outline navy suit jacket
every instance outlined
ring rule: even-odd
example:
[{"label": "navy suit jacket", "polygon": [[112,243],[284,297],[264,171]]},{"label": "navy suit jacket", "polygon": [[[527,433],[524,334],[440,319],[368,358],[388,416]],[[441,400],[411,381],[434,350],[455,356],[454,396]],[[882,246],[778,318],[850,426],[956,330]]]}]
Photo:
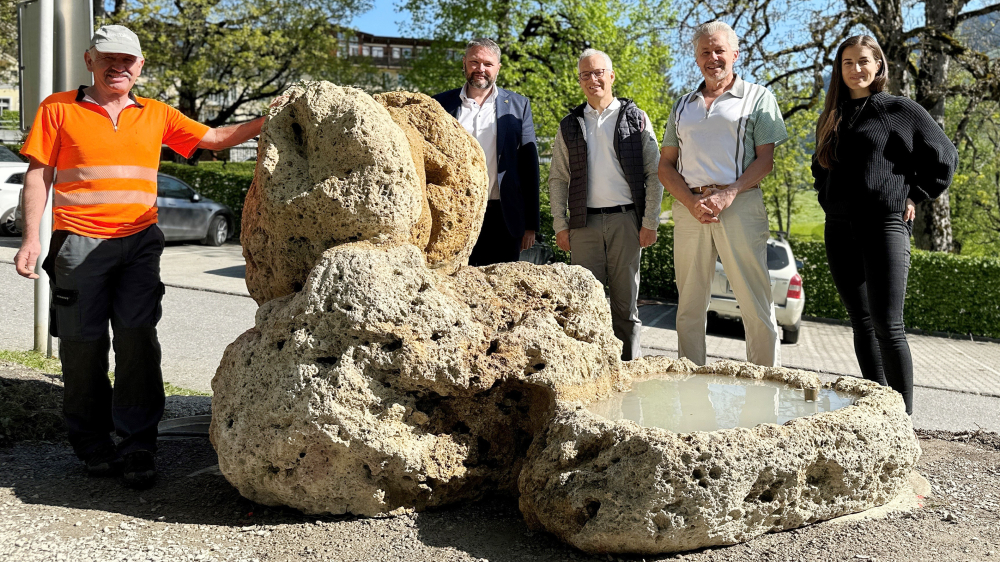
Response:
[{"label": "navy suit jacket", "polygon": [[[531,107],[528,98],[507,90],[497,87],[496,111],[497,115],[497,176],[502,178],[500,185],[500,199],[505,223],[512,237],[522,237],[526,229],[538,232],[540,223],[539,208],[539,161]],[[457,118],[461,105],[460,88],[433,95],[446,111]]]}]

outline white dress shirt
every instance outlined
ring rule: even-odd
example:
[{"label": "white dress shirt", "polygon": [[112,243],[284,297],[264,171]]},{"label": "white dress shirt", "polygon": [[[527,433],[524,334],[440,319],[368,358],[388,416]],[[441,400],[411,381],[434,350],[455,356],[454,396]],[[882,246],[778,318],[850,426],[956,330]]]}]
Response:
[{"label": "white dress shirt", "polygon": [[618,206],[633,203],[631,191],[615,151],[614,146],[615,133],[621,106],[620,100],[616,98],[603,112],[599,112],[588,103],[584,111],[584,119],[586,131],[588,176],[587,207],[596,208]]},{"label": "white dress shirt", "polygon": [[485,155],[489,180],[489,191],[491,200],[500,200],[499,185],[497,174],[498,161],[497,144],[497,121],[496,102],[498,95],[498,89],[494,86],[490,95],[486,98],[481,106],[473,99],[466,95],[467,86],[463,86],[460,93],[461,105],[458,116],[458,120],[465,130],[477,140],[481,146]]}]

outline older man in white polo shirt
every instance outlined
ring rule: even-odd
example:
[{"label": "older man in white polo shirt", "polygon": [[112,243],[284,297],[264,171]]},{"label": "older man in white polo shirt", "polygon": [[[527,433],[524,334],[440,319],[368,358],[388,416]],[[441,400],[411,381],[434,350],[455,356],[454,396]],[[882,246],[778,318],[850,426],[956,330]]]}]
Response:
[{"label": "older man in white polo shirt", "polygon": [[550,199],[557,245],[565,251],[571,251],[572,264],[585,266],[609,291],[614,335],[623,342],[622,360],[640,358],[640,323],[637,306],[641,249],[655,243],[663,189],[657,178],[658,146],[649,117],[628,98],[615,98],[612,89],[615,77],[611,59],[601,51],[586,49],[578,62],[579,81],[587,100],[562,120],[554,145],[549,179]]},{"label": "older man in white polo shirt", "polygon": [[678,355],[699,364],[706,364],[706,323],[716,259],[720,257],[742,313],[749,362],[774,367],[780,364],[779,340],[766,261],[766,243],[769,237],[769,224],[759,183],[773,168],[774,147],[788,139],[776,99],[765,87],[744,81],[732,71],[738,56],[738,38],[730,26],[717,20],[697,27],[693,38],[696,60],[705,80],[698,89],[680,98],[671,112],[664,137],[659,166],[659,179],[674,197],[673,214],[675,225],[674,258],[679,297],[677,315]]}]

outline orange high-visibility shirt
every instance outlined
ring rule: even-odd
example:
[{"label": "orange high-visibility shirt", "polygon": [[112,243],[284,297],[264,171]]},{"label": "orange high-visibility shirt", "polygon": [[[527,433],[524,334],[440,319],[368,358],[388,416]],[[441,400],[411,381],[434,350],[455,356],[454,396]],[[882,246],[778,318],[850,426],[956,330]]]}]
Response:
[{"label": "orange high-visibility shirt", "polygon": [[79,90],[53,94],[42,102],[21,153],[56,169],[53,203],[54,230],[64,230],[94,238],[116,238],[132,235],[157,222],[156,193],[161,144],[166,144],[181,155],[190,156],[210,128],[187,117],[174,108],[155,100],[130,96],[134,104],[121,110],[116,127],[103,107],[86,99],[82,85]]}]

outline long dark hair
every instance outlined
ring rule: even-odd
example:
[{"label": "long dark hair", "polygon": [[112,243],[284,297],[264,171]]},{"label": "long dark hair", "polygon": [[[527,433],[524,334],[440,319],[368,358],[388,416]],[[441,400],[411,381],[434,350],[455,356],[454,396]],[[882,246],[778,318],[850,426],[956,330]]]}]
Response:
[{"label": "long dark hair", "polygon": [[887,84],[888,74],[883,52],[875,39],[865,34],[847,38],[838,48],[823,111],[818,120],[816,138],[816,159],[823,168],[832,169],[835,159],[835,149],[839,125],[841,121],[843,103],[850,98],[850,89],[843,83],[842,66],[842,57],[846,48],[859,45],[870,48],[879,67],[869,89],[872,94],[882,92]]}]

